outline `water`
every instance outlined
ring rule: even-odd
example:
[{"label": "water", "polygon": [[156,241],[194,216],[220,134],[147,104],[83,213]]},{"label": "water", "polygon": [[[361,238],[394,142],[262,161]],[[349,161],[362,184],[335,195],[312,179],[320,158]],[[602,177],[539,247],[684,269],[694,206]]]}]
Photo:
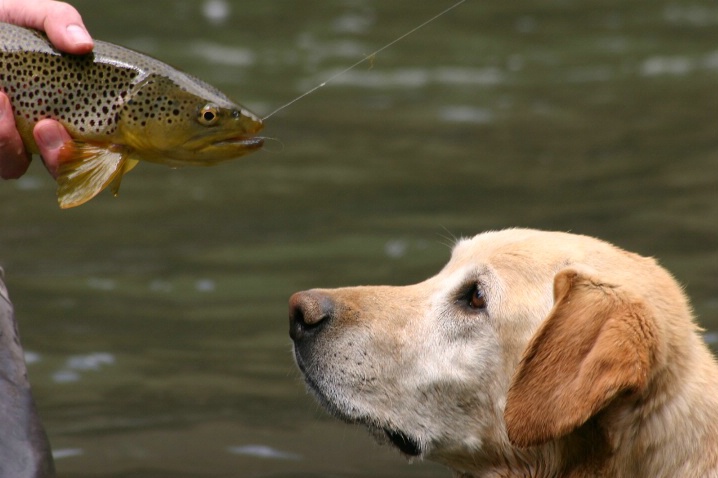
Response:
[{"label": "water", "polygon": [[[449,257],[449,238],[507,226],[526,226],[593,234],[643,254],[655,256],[685,284],[710,343],[715,343],[718,329],[718,85],[717,7],[713,1],[597,2],[502,2],[473,0],[269,119],[266,131],[271,140],[264,151],[214,168],[174,170],[144,163],[124,179],[119,199],[105,193],[80,208],[60,212],[55,203],[53,182],[38,163],[21,181],[0,183],[0,257],[16,309],[38,404],[57,456],[61,477],[449,477],[443,468],[427,463],[407,464],[396,452],[376,446],[365,432],[330,419],[306,393],[291,358],[285,304],[291,292],[317,286],[414,283],[436,272]],[[266,114],[449,6],[450,2],[317,0],[295,3],[206,0],[97,2],[75,1],[95,37],[139,48],[213,83],[257,113]]]}]

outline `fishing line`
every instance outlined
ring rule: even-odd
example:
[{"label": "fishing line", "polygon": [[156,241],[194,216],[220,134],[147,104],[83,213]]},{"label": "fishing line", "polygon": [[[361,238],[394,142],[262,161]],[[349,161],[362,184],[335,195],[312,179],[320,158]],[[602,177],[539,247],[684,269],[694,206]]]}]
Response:
[{"label": "fishing line", "polygon": [[321,83],[287,103],[271,112],[271,113],[262,118],[263,121],[308,95],[312,93],[361,64],[371,59],[373,61],[376,55],[424,27],[465,2],[467,0],[460,0],[452,5],[411,30],[373,52],[345,69],[337,73]]},{"label": "fishing line", "polygon": [[[265,151],[271,153],[279,152],[283,151],[285,146],[283,142],[277,138],[273,137],[265,136],[256,136],[255,138],[265,139],[265,144],[263,147],[263,151]],[[272,148],[267,146],[266,142],[271,142],[269,141],[277,143],[279,145],[279,149],[277,150],[272,149]]]}]

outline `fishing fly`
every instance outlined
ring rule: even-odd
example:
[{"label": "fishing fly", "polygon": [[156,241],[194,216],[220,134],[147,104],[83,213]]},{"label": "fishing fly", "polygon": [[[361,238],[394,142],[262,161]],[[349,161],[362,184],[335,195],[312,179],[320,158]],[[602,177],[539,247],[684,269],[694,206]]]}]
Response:
[{"label": "fishing fly", "polygon": [[378,49],[341,71],[335,74],[316,86],[276,109],[262,118],[263,121],[267,119],[305,97],[311,94],[360,65],[368,61],[372,66],[377,55],[402,40],[456,8],[467,0],[460,0],[399,37]]}]

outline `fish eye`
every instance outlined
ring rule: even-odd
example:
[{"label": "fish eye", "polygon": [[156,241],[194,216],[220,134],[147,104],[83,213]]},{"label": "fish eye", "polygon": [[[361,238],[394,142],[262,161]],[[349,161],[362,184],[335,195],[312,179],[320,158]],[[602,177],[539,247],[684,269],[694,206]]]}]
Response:
[{"label": "fish eye", "polygon": [[200,111],[197,119],[200,124],[207,126],[212,126],[218,121],[219,117],[219,108],[215,105],[210,103],[204,106]]}]

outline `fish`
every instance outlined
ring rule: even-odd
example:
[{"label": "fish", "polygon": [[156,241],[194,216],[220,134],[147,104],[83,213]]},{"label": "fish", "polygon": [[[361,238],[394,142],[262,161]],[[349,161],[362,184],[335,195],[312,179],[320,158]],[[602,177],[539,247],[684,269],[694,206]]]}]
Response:
[{"label": "fish", "polygon": [[112,43],[96,40],[93,52],[83,55],[65,54],[54,48],[43,32],[0,22],[0,90],[10,98],[17,127],[27,151],[39,154],[32,132],[38,121],[47,118],[59,121],[73,138],[60,150],[57,180],[58,205],[64,209],[78,206],[88,201],[108,187],[117,196],[123,176],[142,161],[164,164],[172,167],[212,165],[248,154],[263,147],[263,138],[255,136],[263,127],[262,118],[232,100],[216,88],[197,78],[145,54]]}]

